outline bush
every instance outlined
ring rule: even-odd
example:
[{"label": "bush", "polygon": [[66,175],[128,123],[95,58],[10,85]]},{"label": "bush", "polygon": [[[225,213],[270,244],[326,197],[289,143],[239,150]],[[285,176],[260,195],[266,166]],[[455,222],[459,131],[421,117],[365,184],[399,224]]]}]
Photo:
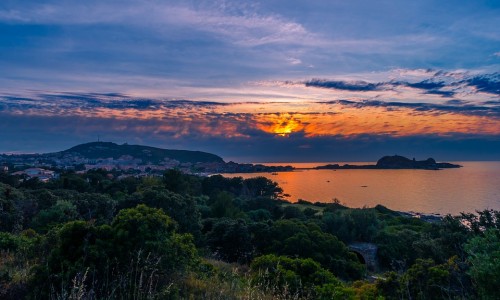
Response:
[{"label": "bush", "polygon": [[255,258],[251,265],[251,270],[255,284],[282,292],[288,289],[293,294],[297,294],[301,296],[311,295],[316,288],[327,284],[335,286],[340,286],[341,282],[329,271],[321,267],[319,263],[309,258],[305,259],[297,258],[291,258],[284,256],[277,256],[272,254]]}]

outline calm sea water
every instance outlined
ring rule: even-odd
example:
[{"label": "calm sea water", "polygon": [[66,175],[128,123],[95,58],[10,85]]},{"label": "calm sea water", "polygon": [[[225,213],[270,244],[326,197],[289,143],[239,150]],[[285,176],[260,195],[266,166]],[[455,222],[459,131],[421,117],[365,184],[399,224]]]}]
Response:
[{"label": "calm sea water", "polygon": [[[302,199],[314,202],[331,202],[335,199],[350,207],[374,206],[380,204],[394,210],[420,212],[424,213],[457,214],[461,212],[471,212],[488,208],[500,210],[500,162],[454,162],[464,166],[458,169],[446,169],[437,171],[425,170],[302,170],[291,172],[282,172],[275,175],[268,173],[236,174],[222,174],[229,177],[240,176],[244,178],[259,176],[264,176],[276,182],[283,188],[284,192],[291,195],[288,199],[293,202]],[[273,165],[292,165],[299,168],[304,168],[327,164],[327,163],[282,163]]]}]

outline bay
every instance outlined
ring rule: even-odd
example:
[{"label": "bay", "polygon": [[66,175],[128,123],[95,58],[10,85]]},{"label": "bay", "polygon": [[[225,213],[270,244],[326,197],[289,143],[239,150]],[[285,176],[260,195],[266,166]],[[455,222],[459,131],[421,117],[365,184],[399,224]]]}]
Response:
[{"label": "bay", "polygon": [[[307,169],[290,172],[270,173],[221,174],[227,177],[234,177],[239,176],[246,178],[264,176],[278,183],[285,193],[291,195],[286,199],[294,203],[300,199],[312,202],[332,202],[336,199],[346,206],[353,207],[371,207],[380,204],[394,210],[420,212],[420,213],[455,214],[462,212],[472,212],[476,210],[491,209],[500,210],[500,162],[452,162],[464,166],[458,169],[428,170],[320,170]],[[297,168],[308,168],[329,163],[268,163],[265,165],[291,165]],[[365,162],[353,163],[348,164],[374,164]],[[343,164],[343,162],[328,162]]]}]

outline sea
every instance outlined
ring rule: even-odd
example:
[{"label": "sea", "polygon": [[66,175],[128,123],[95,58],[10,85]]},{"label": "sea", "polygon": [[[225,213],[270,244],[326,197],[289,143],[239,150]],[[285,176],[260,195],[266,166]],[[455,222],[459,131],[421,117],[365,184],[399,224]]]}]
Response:
[{"label": "sea", "polygon": [[[462,212],[473,212],[486,209],[500,210],[500,161],[484,162],[467,162],[451,162],[464,166],[456,169],[428,170],[324,170],[307,169],[315,166],[338,163],[343,166],[344,162],[298,163],[263,163],[267,165],[291,165],[298,169],[291,172],[221,174],[227,177],[238,177],[249,178],[259,176],[264,176],[278,183],[285,193],[289,195],[286,199],[291,202],[295,202],[301,199],[313,202],[321,202],[328,203],[339,200],[341,204],[354,208],[365,207],[373,207],[380,204],[393,210],[429,214],[448,214],[457,215]],[[373,162],[347,162],[351,164],[373,164]]]}]

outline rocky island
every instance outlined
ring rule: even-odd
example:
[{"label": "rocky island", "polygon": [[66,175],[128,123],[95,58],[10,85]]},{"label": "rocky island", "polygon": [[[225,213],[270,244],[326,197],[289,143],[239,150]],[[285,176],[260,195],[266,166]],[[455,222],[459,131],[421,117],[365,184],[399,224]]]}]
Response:
[{"label": "rocky island", "polygon": [[320,166],[315,167],[314,169],[415,169],[434,170],[438,170],[446,168],[458,168],[462,167],[461,165],[453,164],[445,162],[436,162],[434,158],[429,158],[425,160],[418,161],[414,159],[410,159],[399,155],[395,155],[393,156],[385,156],[378,160],[375,165],[354,165],[346,164],[342,165],[336,164],[331,164]]}]

